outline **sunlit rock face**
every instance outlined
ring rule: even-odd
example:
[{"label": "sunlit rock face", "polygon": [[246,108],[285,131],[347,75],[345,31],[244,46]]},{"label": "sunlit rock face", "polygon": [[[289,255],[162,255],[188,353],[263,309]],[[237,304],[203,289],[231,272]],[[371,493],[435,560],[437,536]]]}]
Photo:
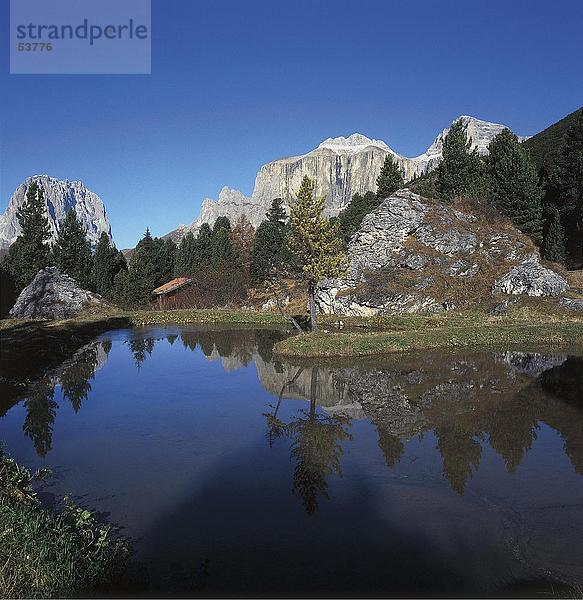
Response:
[{"label": "sunlit rock face", "polygon": [[111,229],[103,202],[99,196],[90,190],[82,183],[78,181],[61,180],[45,175],[35,175],[25,180],[14,192],[4,213],[0,218],[0,249],[9,247],[16,239],[21,232],[17,216],[17,210],[24,203],[29,186],[34,181],[43,189],[47,215],[51,232],[51,242],[56,240],[61,222],[69,209],[73,209],[87,232],[87,236],[93,247],[97,244],[100,236],[104,232],[111,238]]},{"label": "sunlit rock face", "polygon": [[[325,208],[327,216],[335,216],[349,203],[354,194],[376,191],[376,180],[386,156],[390,155],[400,165],[405,181],[434,169],[441,162],[443,140],[450,128],[445,128],[435,139],[426,151],[417,157],[409,158],[398,154],[383,141],[369,138],[359,133],[324,140],[318,147],[304,154],[275,160],[261,167],[256,176],[254,188],[250,197],[230,188],[222,188],[218,200],[204,199],[199,217],[188,227],[182,226],[172,234],[179,237],[189,230],[195,230],[204,222],[213,223],[218,216],[228,216],[232,223],[243,214],[256,226],[263,220],[272,200],[279,197],[288,205],[298,191],[302,178],[308,175],[315,183],[315,193],[326,198]],[[489,143],[506,126],[481,120],[468,116],[461,116],[473,145],[481,154],[486,154]]]},{"label": "sunlit rock face", "polygon": [[507,223],[501,225],[491,224],[486,217],[463,212],[438,202],[424,198],[408,190],[399,190],[387,199],[375,210],[366,216],[348,246],[350,269],[344,278],[321,281],[317,295],[317,303],[321,312],[346,316],[367,316],[395,312],[440,312],[507,294],[521,294],[541,296],[557,296],[567,289],[567,283],[559,274],[540,265],[540,258],[531,241]]},{"label": "sunlit rock face", "polygon": [[19,318],[52,319],[62,319],[75,315],[84,309],[106,305],[106,301],[100,296],[82,288],[69,276],[61,272],[55,267],[48,267],[39,271],[31,283],[23,289],[18,297],[14,306],[10,311],[10,316]]}]

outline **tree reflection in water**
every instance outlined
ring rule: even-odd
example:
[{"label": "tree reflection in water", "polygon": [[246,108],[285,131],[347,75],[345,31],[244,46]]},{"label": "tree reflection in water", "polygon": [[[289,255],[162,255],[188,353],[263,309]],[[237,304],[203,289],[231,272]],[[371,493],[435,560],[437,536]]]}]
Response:
[{"label": "tree reflection in water", "polygon": [[54,398],[56,385],[60,386],[65,399],[69,400],[74,411],[78,411],[91,390],[91,381],[94,376],[96,368],[105,361],[111,348],[111,342],[105,341],[94,343],[83,348],[63,364],[55,374],[48,375],[28,387],[27,396],[24,402],[26,413],[23,428],[25,435],[31,439],[38,455],[44,458],[51,449],[53,428],[58,405]]},{"label": "tree reflection in water", "polygon": [[[303,409],[298,412],[297,416],[286,423],[279,419],[277,415],[287,384],[283,386],[274,413],[265,413],[268,429],[268,437],[271,446],[275,439],[286,437],[290,439],[290,457],[295,463],[293,475],[293,488],[300,496],[307,514],[312,515],[317,511],[319,496],[329,500],[327,478],[334,474],[342,478],[340,459],[343,451],[341,443],[353,439],[346,429],[352,423],[348,417],[340,414],[333,416],[317,412],[316,405],[319,368],[311,368],[310,403],[308,410]],[[289,383],[293,383],[303,369],[299,369]]]}]

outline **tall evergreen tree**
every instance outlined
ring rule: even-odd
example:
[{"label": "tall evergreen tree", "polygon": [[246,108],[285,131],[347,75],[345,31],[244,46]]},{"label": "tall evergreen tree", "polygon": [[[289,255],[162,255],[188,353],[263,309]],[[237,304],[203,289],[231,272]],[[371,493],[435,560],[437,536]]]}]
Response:
[{"label": "tall evergreen tree", "polygon": [[212,250],[213,232],[208,223],[203,223],[199,229],[196,240],[197,242],[197,250],[199,266],[203,268],[210,266],[212,255]]},{"label": "tall evergreen tree", "polygon": [[338,216],[339,226],[339,232],[343,240],[345,246],[347,246],[351,238],[358,230],[364,217],[378,207],[382,201],[378,199],[378,194],[369,191],[362,195],[357,193],[353,197],[350,203],[342,210]]},{"label": "tall evergreen tree", "polygon": [[118,272],[122,269],[127,269],[124,258],[122,253],[117,250],[110,241],[109,236],[103,231],[97,244],[93,260],[93,269],[92,278],[94,287],[97,293],[107,297],[111,296],[114,284],[114,280]]},{"label": "tall evergreen tree", "polygon": [[394,192],[404,186],[404,181],[401,170],[396,160],[395,161],[389,153],[385,158],[385,159],[379,175],[377,179],[377,191],[376,193],[379,203],[383,201],[387,198]]},{"label": "tall evergreen tree", "polygon": [[538,184],[538,177],[536,169],[529,156],[520,144],[517,137],[508,129],[504,129],[490,143],[487,164],[491,187],[492,198],[499,211],[509,217],[514,225],[540,243],[542,239],[542,192]]},{"label": "tall evergreen tree", "polygon": [[17,217],[22,232],[11,246],[9,252],[9,265],[18,292],[28,285],[39,271],[48,265],[50,260],[50,248],[48,244],[51,234],[44,199],[44,190],[33,180],[26,193],[26,201],[17,209]]},{"label": "tall evergreen tree", "polygon": [[224,270],[235,264],[236,256],[231,239],[229,230],[225,227],[220,227],[214,232],[211,247],[211,265],[218,270]]},{"label": "tall evergreen tree", "polygon": [[177,249],[175,257],[174,274],[177,276],[185,276],[192,275],[198,265],[199,259],[197,242],[192,232],[188,231],[181,241]]},{"label": "tall evergreen tree", "polygon": [[152,297],[152,290],[169,281],[172,277],[174,266],[174,254],[175,246],[173,242],[152,237],[148,228],[143,237],[137,245],[131,257],[127,275],[119,274],[115,281],[116,295],[124,305],[143,304],[149,302]]},{"label": "tall evergreen tree", "polygon": [[282,269],[287,259],[286,232],[286,225],[287,215],[283,206],[282,198],[277,198],[272,201],[270,209],[266,212],[266,219],[258,226],[255,236],[251,261],[251,280],[257,284],[261,284],[275,272]]},{"label": "tall evergreen tree", "polygon": [[332,223],[323,216],[325,198],[314,198],[314,192],[315,186],[313,181],[304,175],[296,200],[291,206],[290,217],[290,246],[298,271],[299,278],[305,283],[307,288],[311,327],[314,332],[317,328],[317,320],[315,298],[316,288],[321,279],[339,277],[346,273],[347,261],[342,248],[342,243],[338,234],[338,223]]},{"label": "tall evergreen tree", "polygon": [[213,234],[218,232],[221,228],[223,228],[230,232],[231,230],[231,224],[229,218],[225,216],[219,216],[216,220],[213,226]]},{"label": "tall evergreen tree", "polygon": [[457,119],[450,128],[443,141],[442,150],[442,160],[437,169],[437,187],[440,194],[445,200],[450,201],[457,197],[471,193],[480,175],[481,167],[481,161],[476,149],[472,150],[472,140],[467,137],[466,127],[461,119]]},{"label": "tall evergreen tree", "polygon": [[285,223],[287,220],[287,214],[284,207],[282,197],[273,199],[270,207],[266,213],[266,219],[273,224],[278,226]]},{"label": "tall evergreen tree", "polygon": [[554,206],[550,209],[552,214],[550,224],[545,236],[544,245],[544,256],[547,260],[555,262],[564,262],[566,255],[565,243],[560,213],[557,207]]},{"label": "tall evergreen tree", "polygon": [[583,108],[578,113],[575,122],[569,128],[561,145],[550,179],[551,200],[565,216],[567,245],[571,255],[578,260],[583,260]]},{"label": "tall evergreen tree", "polygon": [[86,288],[92,287],[91,283],[92,261],[93,260],[90,243],[87,238],[85,229],[72,208],[67,211],[65,218],[60,225],[57,239],[53,249],[54,262],[61,271],[71,276],[81,287]]}]

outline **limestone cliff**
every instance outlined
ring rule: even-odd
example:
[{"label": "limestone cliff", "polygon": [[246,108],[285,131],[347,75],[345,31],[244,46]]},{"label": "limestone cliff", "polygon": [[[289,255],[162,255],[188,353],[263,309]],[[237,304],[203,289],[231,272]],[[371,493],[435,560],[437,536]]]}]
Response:
[{"label": "limestone cliff", "polygon": [[25,180],[14,192],[4,213],[0,217],[0,249],[6,249],[12,244],[21,232],[17,217],[17,210],[25,201],[28,188],[32,181],[36,181],[39,186],[43,189],[47,214],[51,231],[52,241],[56,239],[61,222],[70,208],[74,210],[85,228],[92,246],[96,245],[100,236],[104,231],[111,239],[111,228],[106,213],[105,207],[100,197],[78,181],[61,180],[45,175],[35,175]]},{"label": "limestone cliff", "polygon": [[[299,188],[302,178],[306,175],[316,182],[316,194],[326,196],[326,213],[330,216],[337,215],[350,201],[355,193],[363,193],[376,190],[376,180],[386,156],[390,155],[398,162],[406,181],[434,169],[441,160],[443,139],[448,131],[447,127],[435,139],[425,152],[413,159],[399,155],[384,142],[355,133],[347,137],[328,138],[316,148],[304,154],[275,160],[261,167],[256,176],[254,188],[250,197],[230,188],[222,188],[218,200],[204,199],[199,217],[188,227],[182,227],[171,233],[173,238],[180,238],[187,230],[196,230],[204,222],[213,223],[218,216],[226,216],[233,222],[242,214],[246,215],[255,226],[261,223],[273,198],[282,197],[287,205]],[[482,154],[487,153],[487,147],[492,140],[505,126],[464,115],[460,117],[465,124],[474,146]]]}]

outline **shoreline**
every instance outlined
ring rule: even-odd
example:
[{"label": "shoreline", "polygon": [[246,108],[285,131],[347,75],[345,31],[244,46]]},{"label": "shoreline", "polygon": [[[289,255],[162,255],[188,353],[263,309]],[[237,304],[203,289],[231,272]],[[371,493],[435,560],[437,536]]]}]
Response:
[{"label": "shoreline", "polygon": [[349,358],[383,356],[398,353],[442,349],[476,349],[500,346],[507,348],[548,346],[559,348],[583,348],[583,322],[568,322],[566,323],[548,323],[529,325],[522,323],[498,324],[482,324],[471,326],[447,326],[436,328],[405,330],[390,332],[322,333],[318,332],[290,337],[277,343],[274,348],[274,355],[280,358],[293,359],[328,358]]}]

